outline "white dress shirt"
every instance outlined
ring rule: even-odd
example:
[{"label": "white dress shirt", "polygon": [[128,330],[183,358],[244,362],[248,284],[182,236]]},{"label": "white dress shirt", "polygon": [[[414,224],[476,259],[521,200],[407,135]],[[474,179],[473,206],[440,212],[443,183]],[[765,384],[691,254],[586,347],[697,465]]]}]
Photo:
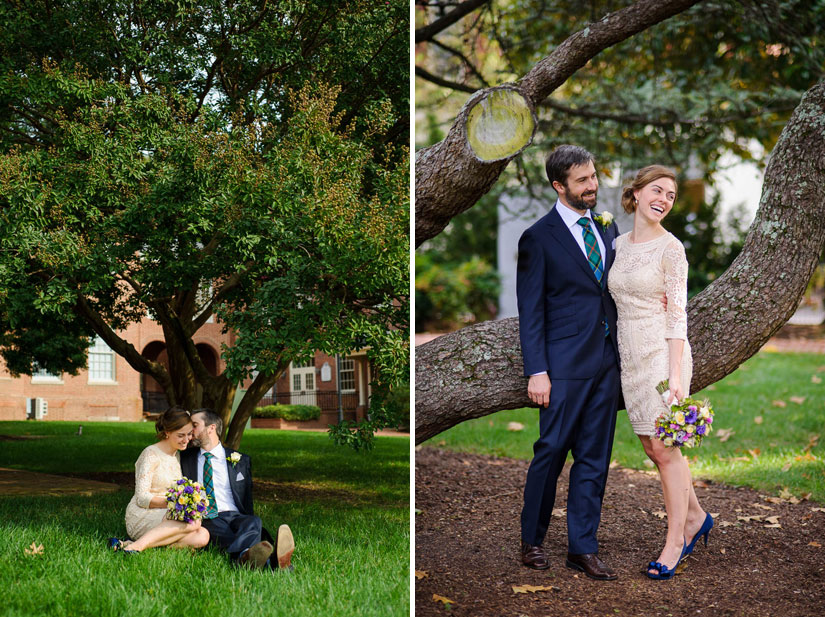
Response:
[{"label": "white dress shirt", "polygon": [[587,259],[587,251],[584,242],[582,230],[582,226],[578,224],[579,219],[584,216],[590,220],[590,225],[599,247],[603,262],[604,264],[605,246],[599,232],[596,228],[597,223],[592,218],[592,213],[589,208],[583,216],[577,212],[566,206],[558,199],[555,206],[565,224],[573,236],[586,259]]},{"label": "white dress shirt", "polygon": [[[587,252],[583,235],[583,227],[577,223],[584,216],[590,220],[590,225],[599,247],[603,265],[605,257],[605,246],[600,234],[595,227],[597,224],[592,218],[591,210],[589,208],[583,216],[566,205],[557,199],[555,207],[576,242],[581,250],[586,260],[587,258]],[[532,376],[546,374],[546,372],[532,374]]]},{"label": "white dress shirt", "polygon": [[[226,458],[226,452],[220,441],[213,449],[208,452],[215,456],[211,459],[213,474],[213,487],[215,496],[216,506],[219,512],[224,511],[239,511],[233,498],[229,482],[228,469]],[[203,484],[203,471],[205,459],[204,453],[207,451],[200,447],[198,458],[198,479],[199,483]]]}]

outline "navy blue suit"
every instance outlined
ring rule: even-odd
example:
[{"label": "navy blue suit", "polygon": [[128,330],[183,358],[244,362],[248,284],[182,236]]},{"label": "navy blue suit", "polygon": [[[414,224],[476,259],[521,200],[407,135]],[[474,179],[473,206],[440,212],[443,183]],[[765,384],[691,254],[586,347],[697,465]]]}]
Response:
[{"label": "navy blue suit", "polygon": [[[554,505],[557,480],[569,452],[573,453],[567,504],[568,550],[572,554],[598,553],[597,532],[612,446],[620,388],[616,326],[617,314],[615,305],[606,288],[607,277],[615,256],[613,245],[619,230],[614,222],[606,229],[594,221],[591,226],[600,235],[605,246],[603,279],[600,285],[584,254],[557,210],[553,209],[524,232],[519,242],[517,277],[517,292],[521,341],[525,377],[547,371],[551,381],[550,404],[539,413],[540,436],[534,445],[534,456],[527,474],[521,520],[522,540],[531,545],[540,545],[545,537]],[[610,334],[605,337],[605,321]]]}]

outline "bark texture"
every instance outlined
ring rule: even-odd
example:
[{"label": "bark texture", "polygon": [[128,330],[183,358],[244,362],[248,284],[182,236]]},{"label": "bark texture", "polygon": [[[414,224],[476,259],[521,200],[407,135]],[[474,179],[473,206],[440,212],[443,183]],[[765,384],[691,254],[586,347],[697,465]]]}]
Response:
[{"label": "bark texture", "polygon": [[[509,157],[493,162],[481,162],[467,146],[465,123],[470,109],[487,95],[488,89],[473,94],[460,112],[445,139],[438,143],[418,151],[415,164],[416,246],[440,233],[454,216],[474,205],[493,185],[509,162],[519,153],[514,151]],[[602,50],[685,10],[701,0],[641,0],[635,4],[610,14],[571,36],[538,64],[513,87],[523,96],[532,109]]]},{"label": "bark texture", "polygon": [[[766,172],[759,208],[742,250],[729,269],[688,304],[688,334],[693,351],[694,369],[691,390],[696,392],[724,377],[755,353],[789,318],[798,306],[825,243],[825,80],[806,93],[778,140]],[[416,348],[416,443],[420,443],[457,423],[501,410],[532,406],[526,395],[527,380],[523,376],[517,318],[483,323],[438,338]]]}]

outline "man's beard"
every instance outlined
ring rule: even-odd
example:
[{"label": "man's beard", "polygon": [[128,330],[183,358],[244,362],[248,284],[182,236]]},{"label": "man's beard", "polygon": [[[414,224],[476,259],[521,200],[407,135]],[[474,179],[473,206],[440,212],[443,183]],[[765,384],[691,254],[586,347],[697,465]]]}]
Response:
[{"label": "man's beard", "polygon": [[577,210],[587,210],[595,207],[597,202],[596,202],[595,198],[591,206],[584,200],[585,196],[594,195],[592,196],[597,197],[597,190],[589,193],[584,193],[576,197],[571,196],[573,195],[568,196],[569,206]]},{"label": "man's beard", "polygon": [[192,445],[193,445],[196,447],[201,447],[202,443],[200,439],[196,437],[193,437],[191,441]]}]

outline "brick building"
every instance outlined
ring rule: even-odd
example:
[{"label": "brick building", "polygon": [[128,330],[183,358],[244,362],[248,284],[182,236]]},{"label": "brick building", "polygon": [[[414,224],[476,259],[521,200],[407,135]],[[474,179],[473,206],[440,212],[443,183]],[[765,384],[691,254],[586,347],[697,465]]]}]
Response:
[{"label": "brick building", "polygon": [[[136,371],[98,338],[89,351],[88,368],[74,377],[68,374],[52,375],[45,371],[36,372],[33,376],[11,377],[0,362],[0,420],[23,420],[29,418],[48,420],[87,421],[140,421],[146,414],[165,409],[167,402],[160,386],[155,380]],[[337,423],[339,400],[346,420],[360,420],[366,418],[370,394],[369,383],[372,379],[369,363],[363,351],[340,359],[341,389],[338,388],[338,366],[334,357],[318,352],[311,362],[301,365],[291,365],[273,389],[258,405],[276,403],[317,404],[322,410],[321,422]],[[166,362],[166,349],[161,326],[147,317],[139,323],[130,325],[122,335],[146,358]],[[219,354],[222,343],[232,346],[235,337],[233,333],[222,333],[220,324],[206,322],[193,338],[199,353],[209,371],[216,375],[226,368]]]}]

